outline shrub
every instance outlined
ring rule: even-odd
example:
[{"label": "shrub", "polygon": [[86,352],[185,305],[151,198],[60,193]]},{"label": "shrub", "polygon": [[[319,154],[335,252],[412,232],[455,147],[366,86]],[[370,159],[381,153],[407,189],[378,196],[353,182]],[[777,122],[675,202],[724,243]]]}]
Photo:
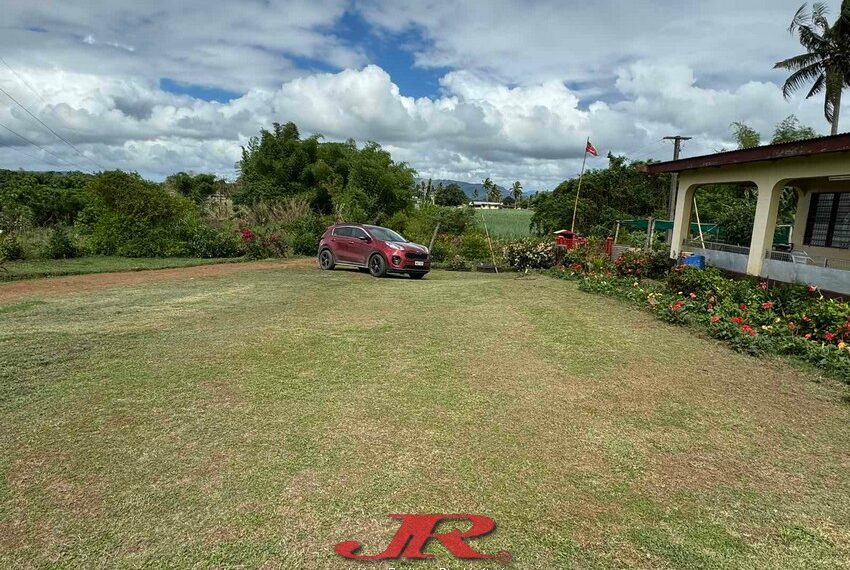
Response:
[{"label": "shrub", "polygon": [[[486,237],[477,231],[473,230],[467,230],[459,244],[459,252],[462,257],[472,261],[491,261],[491,254],[489,245]],[[494,250],[497,247],[494,243]]]},{"label": "shrub", "polygon": [[614,263],[617,275],[626,276],[652,278],[659,278],[664,276],[673,264],[666,252],[662,251],[655,252],[633,251],[625,251]]},{"label": "shrub", "polygon": [[451,271],[471,271],[471,265],[469,262],[459,255],[455,255],[446,265],[445,269]]},{"label": "shrub", "polygon": [[160,185],[144,180],[136,174],[114,171],[101,173],[92,178],[87,187],[94,197],[93,214],[88,217],[96,219],[91,226],[92,245],[97,253],[135,257],[165,257],[185,255],[188,249],[187,242],[194,234],[200,222],[197,210],[190,200],[171,193]]},{"label": "shrub", "polygon": [[76,257],[77,251],[71,237],[69,230],[63,226],[57,226],[52,231],[47,245],[46,256],[51,259],[63,259]]},{"label": "shrub", "polygon": [[0,230],[0,258],[1,258],[7,261],[13,261],[23,259],[24,252],[19,241],[15,235],[10,235]]},{"label": "shrub", "polygon": [[277,257],[285,257],[288,251],[288,245],[281,235],[275,231],[267,228],[241,228],[240,235],[247,256],[253,259],[263,259]]},{"label": "shrub", "polygon": [[244,247],[239,235],[235,229],[217,228],[207,225],[199,224],[194,227],[186,244],[186,254],[194,257],[211,258],[237,257],[244,254]]},{"label": "shrub", "polygon": [[554,243],[550,240],[543,241],[532,239],[523,240],[509,243],[503,247],[502,254],[508,266],[520,271],[526,271],[529,269],[547,269],[552,267],[555,263],[555,250]]}]

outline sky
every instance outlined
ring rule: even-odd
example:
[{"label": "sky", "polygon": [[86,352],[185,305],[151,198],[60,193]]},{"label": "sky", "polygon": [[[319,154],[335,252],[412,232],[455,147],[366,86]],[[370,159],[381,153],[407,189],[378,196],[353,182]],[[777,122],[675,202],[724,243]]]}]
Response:
[{"label": "sky", "polygon": [[[802,51],[787,26],[802,0],[649,0],[642,2],[549,0],[341,0],[241,1],[4,0],[0,21],[0,135],[0,168],[44,170],[128,169],[158,181],[177,171],[210,172],[234,180],[242,144],[275,122],[295,121],[304,137],[319,133],[327,140],[376,141],[424,177],[478,182],[488,176],[504,187],[519,179],[527,191],[547,190],[579,172],[588,136],[601,155],[588,160],[588,168],[604,168],[608,151],[635,159],[670,159],[673,146],[662,137],[679,134],[694,137],[683,146],[683,157],[734,148],[730,123],[744,121],[769,139],[775,124],[792,113],[824,135],[828,133],[820,100],[783,99],[780,86],[786,76],[772,64]],[[837,13],[838,0],[826,2]]]}]

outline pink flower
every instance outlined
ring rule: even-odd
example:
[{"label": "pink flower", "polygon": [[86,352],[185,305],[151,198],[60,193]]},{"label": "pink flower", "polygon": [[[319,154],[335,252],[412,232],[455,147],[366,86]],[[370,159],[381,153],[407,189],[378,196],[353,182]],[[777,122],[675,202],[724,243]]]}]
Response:
[{"label": "pink flower", "polygon": [[769,301],[762,303],[761,307],[764,309],[771,309],[774,307],[774,303],[772,301]]},{"label": "pink flower", "polygon": [[733,316],[730,320],[732,323],[740,325],[743,324],[744,321],[742,317],[738,316],[734,317]]},{"label": "pink flower", "polygon": [[710,318],[710,322],[711,324],[715,324],[721,320],[721,317],[716,315],[715,315]]},{"label": "pink flower", "polygon": [[697,299],[697,295],[693,292],[691,292],[690,295],[689,294],[691,300],[695,300]]},{"label": "pink flower", "polygon": [[757,336],[758,333],[749,325],[743,325],[741,328],[742,331],[747,334],[751,336]]},{"label": "pink flower", "polygon": [[817,292],[817,287],[813,285],[809,285],[807,289],[809,294],[813,294]]},{"label": "pink flower", "polygon": [[767,290],[769,285],[767,281],[763,281],[759,283],[758,288],[758,289],[763,290]]},{"label": "pink flower", "polygon": [[742,311],[746,311],[748,308],[746,304],[741,304],[739,307],[740,310]]},{"label": "pink flower", "polygon": [[830,341],[834,340],[835,336],[834,334],[830,332],[826,332],[823,336],[826,341]]},{"label": "pink flower", "polygon": [[682,307],[684,302],[680,301],[675,302],[670,308],[675,312],[675,311],[679,311]]}]

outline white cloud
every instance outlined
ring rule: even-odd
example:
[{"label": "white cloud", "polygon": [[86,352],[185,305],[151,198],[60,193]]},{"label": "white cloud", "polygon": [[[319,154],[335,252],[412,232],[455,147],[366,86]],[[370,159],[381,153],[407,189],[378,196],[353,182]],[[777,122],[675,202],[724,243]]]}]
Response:
[{"label": "white cloud", "polygon": [[[688,156],[730,147],[730,122],[743,120],[768,136],[772,127],[789,113],[824,131],[819,101],[784,101],[770,71],[758,74],[782,53],[794,53],[793,42],[764,42],[766,35],[784,37],[789,11],[784,1],[730,9],[731,1],[710,0],[672,10],[667,2],[639,9],[606,0],[565,10],[560,3],[370,3],[359,6],[367,18],[389,34],[415,27],[434,42],[415,47],[420,64],[452,67],[441,78],[439,94],[414,99],[401,92],[385,69],[363,64],[365,51],[336,36],[332,28],[346,10],[346,2],[239,3],[216,6],[214,10],[162,2],[115,7],[115,2],[45,8],[14,0],[8,15],[13,29],[0,37],[0,49],[38,96],[0,66],[0,84],[97,162],[159,178],[179,170],[210,171],[232,177],[241,144],[273,122],[295,121],[304,134],[320,133],[330,140],[375,140],[428,176],[477,181],[489,175],[503,185],[519,178],[528,190],[547,189],[578,172],[586,136],[603,152],[625,153],[634,158],[666,158],[671,150],[660,138],[673,133],[695,137],[684,146]],[[92,166],[11,104],[0,107],[0,122],[77,165]],[[245,91],[228,103],[209,102],[161,90],[160,77]],[[22,152],[50,162],[57,161],[0,129],[0,167],[48,168]],[[340,69],[332,73],[309,72],[293,63],[300,56]],[[739,34],[733,43],[716,30]],[[604,166],[604,157],[590,161],[590,167]],[[677,49],[659,50],[669,39]]]}]

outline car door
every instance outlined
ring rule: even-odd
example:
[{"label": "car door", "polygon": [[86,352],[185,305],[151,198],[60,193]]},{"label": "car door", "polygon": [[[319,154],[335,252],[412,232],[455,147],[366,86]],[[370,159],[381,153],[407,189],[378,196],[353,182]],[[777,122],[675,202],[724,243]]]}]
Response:
[{"label": "car door", "polygon": [[365,265],[367,262],[368,256],[371,250],[371,239],[365,231],[361,228],[354,227],[352,230],[352,235],[350,247],[351,249],[352,262]]},{"label": "car door", "polygon": [[347,226],[342,226],[334,229],[331,240],[333,244],[334,255],[335,255],[338,261],[347,262],[352,262],[352,243],[353,239],[352,232],[354,228]]}]

